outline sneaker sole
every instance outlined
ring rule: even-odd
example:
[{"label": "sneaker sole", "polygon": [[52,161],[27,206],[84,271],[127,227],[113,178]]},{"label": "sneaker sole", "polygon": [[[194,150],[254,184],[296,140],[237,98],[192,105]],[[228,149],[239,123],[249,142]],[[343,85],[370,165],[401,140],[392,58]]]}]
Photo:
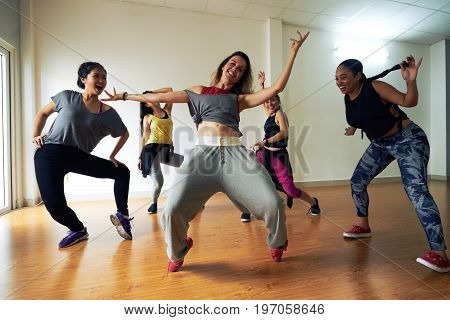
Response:
[{"label": "sneaker sole", "polygon": [[362,238],[366,238],[371,237],[371,233],[352,234],[350,233],[344,232],[343,235],[344,237],[349,238],[355,238],[353,239]]},{"label": "sneaker sole", "polygon": [[115,215],[111,215],[110,218],[111,221],[116,228],[120,236],[126,240],[132,240],[132,238],[125,230],[122,226],[119,219]]},{"label": "sneaker sole", "polygon": [[442,268],[435,265],[421,258],[417,258],[416,261],[417,262],[437,272],[444,273],[446,273],[450,271],[450,268]]},{"label": "sneaker sole", "polygon": [[157,211],[153,212],[147,211],[148,214],[157,214]]},{"label": "sneaker sole", "polygon": [[241,222],[249,222],[252,220],[250,219],[240,219]]},{"label": "sneaker sole", "polygon": [[310,213],[311,216],[320,216],[320,213],[314,214],[316,213]]},{"label": "sneaker sole", "polygon": [[68,244],[64,246],[59,246],[59,248],[66,248],[74,245],[81,241],[86,240],[88,239],[89,235],[87,232],[86,235],[78,239],[77,239],[71,243]]}]

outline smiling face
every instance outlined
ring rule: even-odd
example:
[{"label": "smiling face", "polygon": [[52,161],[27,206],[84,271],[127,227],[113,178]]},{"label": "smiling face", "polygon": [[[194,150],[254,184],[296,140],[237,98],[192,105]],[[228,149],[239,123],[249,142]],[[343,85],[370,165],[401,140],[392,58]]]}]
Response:
[{"label": "smiling face", "polygon": [[268,114],[272,114],[279,110],[279,98],[276,96],[274,96],[264,103],[264,105],[265,109]]},{"label": "smiling face", "polygon": [[84,84],[85,86],[85,90],[95,95],[100,95],[103,91],[105,88],[107,84],[107,76],[106,71],[102,68],[95,68],[90,71],[86,78],[82,78],[81,80]]},{"label": "smiling face", "polygon": [[240,81],[247,67],[247,63],[246,62],[242,57],[236,55],[231,57],[223,67],[223,70],[221,78],[222,82],[227,83],[234,84]]},{"label": "smiling face", "polygon": [[360,86],[361,74],[360,72],[354,74],[350,69],[343,65],[342,65],[337,68],[335,78],[337,87],[340,89],[341,93],[346,94],[351,94],[357,91]]}]

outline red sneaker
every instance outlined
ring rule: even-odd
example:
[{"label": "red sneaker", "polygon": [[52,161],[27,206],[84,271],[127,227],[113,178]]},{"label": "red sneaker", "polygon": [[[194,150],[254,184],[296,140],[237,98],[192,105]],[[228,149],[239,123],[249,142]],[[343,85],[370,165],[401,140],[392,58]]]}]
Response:
[{"label": "red sneaker", "polygon": [[450,271],[450,261],[446,260],[436,253],[432,251],[425,251],[425,254],[421,257],[416,259],[417,262],[433,270],[441,273],[445,273]]},{"label": "red sneaker", "polygon": [[357,225],[353,225],[353,228],[343,233],[343,236],[347,238],[362,238],[371,237],[371,232],[370,228],[365,229]]},{"label": "red sneaker", "polygon": [[[168,263],[168,272],[176,272],[180,269],[183,264],[184,260],[183,260],[176,262],[169,260]],[[187,247],[186,254],[187,254],[192,247],[193,245],[193,239],[189,237],[186,240]]]},{"label": "red sneaker", "polygon": [[271,256],[273,261],[276,262],[280,262],[283,254],[284,253],[282,252],[287,250],[288,242],[288,240],[286,240],[285,244],[282,246],[278,248],[271,248],[270,251]]}]

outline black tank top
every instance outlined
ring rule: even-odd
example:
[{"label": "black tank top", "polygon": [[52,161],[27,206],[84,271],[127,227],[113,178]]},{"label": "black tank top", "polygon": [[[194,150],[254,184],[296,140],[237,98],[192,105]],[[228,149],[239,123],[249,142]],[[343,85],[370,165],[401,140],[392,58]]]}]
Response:
[{"label": "black tank top", "polygon": [[[345,96],[346,116],[348,124],[353,127],[362,129],[366,134],[370,141],[381,137],[389,131],[396,123],[400,123],[401,127],[401,121],[408,118],[406,114],[396,105],[391,103],[383,104],[382,100],[369,81],[365,81],[359,95],[352,101],[347,94]],[[393,106],[399,114],[397,118],[388,110]]]},{"label": "black tank top", "polygon": [[[264,127],[265,134],[265,138],[266,140],[274,136],[280,132],[280,127],[276,123],[275,119],[275,115],[271,116],[269,116],[266,121]],[[285,139],[271,143],[266,143],[266,146],[276,148],[287,148],[288,138],[285,138]]]}]

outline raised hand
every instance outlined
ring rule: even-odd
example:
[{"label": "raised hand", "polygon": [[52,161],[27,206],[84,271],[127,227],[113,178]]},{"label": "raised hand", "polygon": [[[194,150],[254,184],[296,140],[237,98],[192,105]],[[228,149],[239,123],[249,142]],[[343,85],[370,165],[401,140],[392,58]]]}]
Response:
[{"label": "raised hand", "polygon": [[264,71],[259,71],[258,76],[258,81],[261,88],[264,88],[265,79],[265,75]]},{"label": "raised hand", "polygon": [[404,67],[403,64],[400,64],[402,76],[405,81],[415,81],[417,77],[418,73],[418,70],[422,63],[423,59],[424,58],[420,58],[417,64],[416,63],[414,57],[410,55],[406,57],[406,62],[408,63],[408,67]]},{"label": "raised hand", "polygon": [[113,87],[113,92],[112,94],[105,90],[104,92],[108,95],[108,98],[103,98],[99,100],[103,101],[111,101],[124,100],[124,95],[127,93],[116,93],[115,87]]},{"label": "raised hand", "polygon": [[298,31],[297,30],[298,38],[299,39],[290,38],[291,44],[291,51],[295,53],[297,53],[297,52],[301,46],[306,40],[308,37],[310,33],[309,31],[303,35]]}]

